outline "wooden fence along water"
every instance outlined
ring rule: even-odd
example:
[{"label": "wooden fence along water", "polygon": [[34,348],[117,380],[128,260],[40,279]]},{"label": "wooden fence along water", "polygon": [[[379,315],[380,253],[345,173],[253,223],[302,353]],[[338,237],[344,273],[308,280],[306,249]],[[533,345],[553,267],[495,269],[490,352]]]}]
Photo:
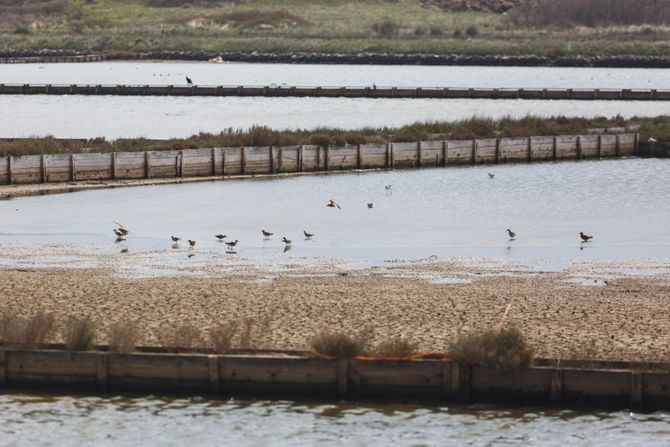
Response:
[{"label": "wooden fence along water", "polygon": [[326,360],[296,356],[274,356],[84,352],[0,350],[0,389],[46,388],[51,391],[100,392],[138,392],[203,393],[212,395],[264,397],[281,396],[289,398],[304,397],[315,399],[370,398],[394,401],[405,400],[432,402],[447,401],[476,402],[502,402],[508,405],[530,404],[537,405],[565,405],[618,408],[670,409],[670,374],[668,370],[653,372],[633,367],[626,369],[586,369],[549,366],[526,368],[504,372],[477,366],[466,366],[443,360]]},{"label": "wooden fence along water", "polygon": [[217,85],[117,85],[92,84],[0,84],[0,94],[21,95],[111,95],[134,96],[210,96],[315,97],[380,98],[418,98],[519,99],[542,100],[625,100],[648,101],[670,101],[670,90],[646,89],[568,89],[538,88],[532,89],[486,88],[421,87],[323,86],[304,86],[268,85],[264,86],[242,85],[235,86]]},{"label": "wooden fence along water", "polygon": [[417,142],[334,146],[301,145],[276,147],[234,147],[160,151],[31,155],[0,157],[0,183],[15,184],[105,180],[198,177],[288,173],[365,169],[386,169],[494,163],[568,160],[638,154],[639,136],[635,134],[593,135],[487,139],[459,141],[421,141]]}]

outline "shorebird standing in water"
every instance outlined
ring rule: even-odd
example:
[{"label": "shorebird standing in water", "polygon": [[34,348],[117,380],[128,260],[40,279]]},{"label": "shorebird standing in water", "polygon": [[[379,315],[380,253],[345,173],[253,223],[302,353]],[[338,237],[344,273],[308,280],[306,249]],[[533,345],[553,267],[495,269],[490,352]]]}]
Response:
[{"label": "shorebird standing in water", "polygon": [[222,234],[218,234],[214,236],[219,240],[220,241],[221,241],[227,237],[226,235]]},{"label": "shorebird standing in water", "polygon": [[274,233],[267,231],[263,229],[262,231],[261,229],[263,236],[267,239],[269,239]]},{"label": "shorebird standing in water", "polygon": [[306,239],[311,239],[314,235],[314,234],[306,232],[307,231],[303,230],[304,235]]},{"label": "shorebird standing in water", "polygon": [[495,173],[492,173],[490,172],[489,171],[488,176],[490,179],[494,179],[495,177]]},{"label": "shorebird standing in water", "polygon": [[193,85],[193,83],[192,79],[187,76],[185,76],[187,84],[189,85]]},{"label": "shorebird standing in water", "polygon": [[191,248],[195,246],[197,241],[193,240],[190,240],[189,238],[188,242]]},{"label": "shorebird standing in water", "polygon": [[171,240],[176,244],[181,240],[181,238],[176,236],[171,236]]},{"label": "shorebird standing in water", "polygon": [[282,240],[286,245],[290,245],[292,241],[287,239],[286,237],[283,237]]},{"label": "shorebird standing in water", "polygon": [[374,204],[372,203],[367,203],[367,207],[370,209],[373,208]]},{"label": "shorebird standing in water", "polygon": [[508,228],[506,231],[507,231],[510,238],[510,240],[515,240],[517,235],[516,234],[515,232]]},{"label": "shorebird standing in water", "polygon": [[588,242],[594,237],[591,235],[587,235],[582,232],[580,232],[580,236],[582,240],[582,242]]},{"label": "shorebird standing in water", "polygon": [[239,240],[234,240],[236,241],[226,242],[226,245],[232,249],[233,248],[237,245],[238,241]]},{"label": "shorebird standing in water", "polygon": [[121,238],[127,234],[125,233],[124,233],[118,229],[114,229],[113,231],[117,237],[117,238]]},{"label": "shorebird standing in water", "polygon": [[331,207],[341,209],[341,207],[335,200],[331,199],[330,198],[329,204],[328,202],[327,207]]}]

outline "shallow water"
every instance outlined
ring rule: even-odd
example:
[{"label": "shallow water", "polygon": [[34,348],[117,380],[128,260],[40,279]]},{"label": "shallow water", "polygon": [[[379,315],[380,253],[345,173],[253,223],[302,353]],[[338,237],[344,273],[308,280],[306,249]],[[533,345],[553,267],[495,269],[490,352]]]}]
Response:
[{"label": "shallow water", "polygon": [[384,446],[388,445],[409,446],[467,445],[474,446],[523,445],[560,446],[568,445],[609,446],[613,445],[642,446],[667,446],[670,418],[667,413],[641,414],[625,412],[586,412],[546,410],[532,408],[510,409],[483,405],[463,406],[372,405],[361,403],[310,403],[286,401],[264,401],[210,400],[201,398],[175,399],[150,396],[134,398],[112,397],[56,397],[20,394],[0,395],[0,433],[3,445],[51,445],[66,446],[167,445],[306,446]]},{"label": "shallow water", "polygon": [[[0,202],[0,243],[31,243],[39,251],[45,244],[62,242],[79,244],[83,251],[117,252],[122,245],[134,252],[169,249],[171,234],[198,241],[195,250],[187,251],[185,242],[174,251],[177,258],[186,252],[210,256],[223,255],[226,247],[213,237],[220,232],[239,242],[236,250],[239,256],[261,256],[285,259],[312,257],[355,259],[374,264],[390,260],[407,260],[437,256],[479,256],[515,260],[670,259],[670,210],[666,188],[670,160],[652,159],[616,160],[442,168],[201,183],[90,191],[61,195],[32,197]],[[120,222],[132,231],[126,242],[114,245],[113,222]],[[325,207],[331,197],[341,204],[342,210]],[[591,242],[582,243],[578,232],[595,235]],[[517,233],[516,240],[510,241],[505,231],[509,227]],[[275,233],[271,239],[263,239],[261,228]],[[292,241],[289,251],[284,252],[283,236]],[[315,233],[314,239],[306,240],[301,231]],[[495,172],[495,179],[489,179],[487,172]]]},{"label": "shallow water", "polygon": [[[161,138],[184,137],[200,132],[218,132],[229,127],[246,128],[256,125],[265,125],[279,129],[330,127],[350,128],[400,126],[419,121],[454,120],[478,116],[492,117],[536,115],[543,116],[565,115],[572,116],[655,116],[670,113],[670,102],[610,101],[563,101],[431,99],[262,98],[133,97],[37,96],[7,95],[0,97],[0,114],[11,119],[0,120],[0,137],[19,137],[51,135],[64,138],[105,138],[138,137]],[[85,64],[19,64],[2,66],[0,83],[184,84],[187,73],[197,84],[260,85],[338,85],[355,86],[368,85],[476,87],[573,88],[669,88],[666,69],[616,69],[529,67],[437,67],[415,66],[166,63],[165,63],[106,62]]]}]

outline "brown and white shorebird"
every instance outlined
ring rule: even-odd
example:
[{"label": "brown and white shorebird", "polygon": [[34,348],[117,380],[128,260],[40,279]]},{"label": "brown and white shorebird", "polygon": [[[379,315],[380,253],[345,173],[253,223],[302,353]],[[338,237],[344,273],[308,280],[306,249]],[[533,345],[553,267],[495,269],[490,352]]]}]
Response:
[{"label": "brown and white shorebird", "polygon": [[226,242],[226,246],[227,244],[230,248],[234,248],[237,245],[238,241],[239,240],[234,240],[236,241]]},{"label": "brown and white shorebird", "polygon": [[290,245],[292,241],[287,239],[286,237],[283,237],[282,240],[286,245]]},{"label": "brown and white shorebird", "polygon": [[341,209],[341,207],[335,200],[331,199],[330,198],[329,204],[328,202],[327,207],[331,207]]},{"label": "brown and white shorebird", "polygon": [[267,231],[263,229],[264,230],[261,230],[264,237],[268,238],[274,234],[274,233]]},{"label": "brown and white shorebird", "polygon": [[219,240],[220,241],[221,241],[227,237],[226,235],[222,234],[218,234],[214,236]]},{"label": "brown and white shorebird", "polygon": [[586,242],[590,241],[593,237],[592,235],[587,235],[582,232],[580,232],[580,236],[582,240],[582,242]]},{"label": "brown and white shorebird", "polygon": [[508,228],[506,231],[507,231],[510,238],[510,240],[515,240],[517,235],[516,234],[515,232]]},{"label": "brown and white shorebird", "polygon": [[190,240],[189,238],[188,242],[191,247],[194,247],[196,245],[197,241],[193,240]]},{"label": "brown and white shorebird", "polygon": [[113,231],[117,238],[121,238],[127,234],[120,231],[118,230],[120,229],[114,229]]},{"label": "brown and white shorebird", "polygon": [[372,203],[367,203],[367,207],[370,209],[373,208],[374,204]]},{"label": "brown and white shorebird", "polygon": [[314,234],[306,232],[307,231],[303,230],[304,235],[306,239],[311,239],[314,235]]},{"label": "brown and white shorebird", "polygon": [[178,243],[179,240],[181,240],[181,238],[176,236],[171,236],[171,240],[175,243]]}]

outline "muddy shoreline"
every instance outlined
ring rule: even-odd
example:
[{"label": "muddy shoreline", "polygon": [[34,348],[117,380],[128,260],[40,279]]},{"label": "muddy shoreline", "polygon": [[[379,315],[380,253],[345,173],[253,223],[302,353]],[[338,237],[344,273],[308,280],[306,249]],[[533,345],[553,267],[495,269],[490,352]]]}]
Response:
[{"label": "muddy shoreline", "polygon": [[[380,53],[337,54],[317,53],[261,53],[190,51],[154,51],[140,53],[126,52],[102,53],[106,60],[154,60],[177,61],[207,61],[220,57],[223,62],[318,64],[406,65],[449,66],[467,66],[576,67],[630,68],[670,68],[670,56],[647,56],[627,55],[605,56],[575,56],[503,55],[431,54],[402,54]],[[25,58],[24,62],[58,62],[59,57],[92,55],[90,52],[70,50],[0,50],[0,59]]]}]

